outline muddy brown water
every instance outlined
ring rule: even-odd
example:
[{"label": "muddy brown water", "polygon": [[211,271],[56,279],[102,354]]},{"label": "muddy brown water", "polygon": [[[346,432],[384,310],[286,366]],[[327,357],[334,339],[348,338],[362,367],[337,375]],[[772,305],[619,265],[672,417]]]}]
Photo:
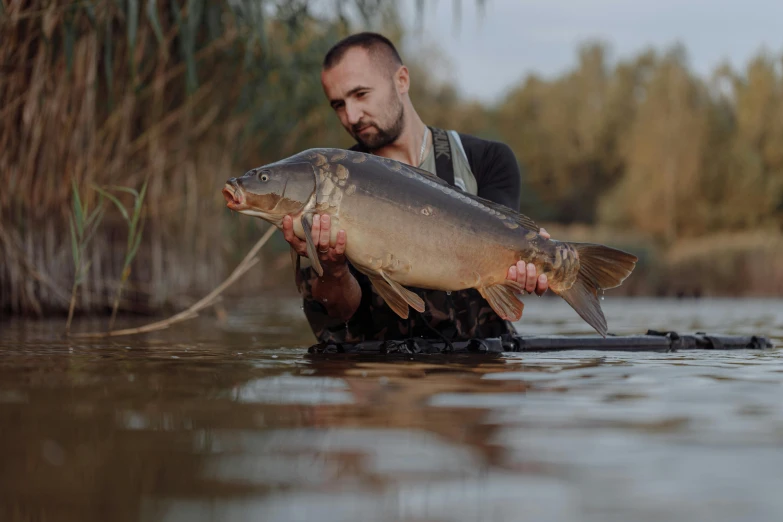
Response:
[{"label": "muddy brown water", "polygon": [[[392,360],[308,356],[305,349],[313,341],[296,301],[235,301],[223,322],[207,316],[154,334],[97,341],[62,340],[63,321],[9,321],[0,324],[0,521],[117,521],[445,521],[783,521],[783,359],[780,349],[667,353],[575,351],[476,358],[435,356]],[[647,328],[766,335],[783,346],[783,300],[667,300],[606,298],[603,304],[612,333],[643,333]],[[529,299],[519,330],[532,334],[590,334],[589,328],[560,299]],[[75,330],[99,329],[105,322],[78,321]]]}]

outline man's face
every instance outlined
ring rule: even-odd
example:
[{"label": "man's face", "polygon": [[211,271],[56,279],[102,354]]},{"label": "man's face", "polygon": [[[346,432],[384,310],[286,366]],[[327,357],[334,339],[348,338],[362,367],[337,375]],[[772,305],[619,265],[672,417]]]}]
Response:
[{"label": "man's face", "polygon": [[370,150],[378,149],[394,142],[399,136],[403,128],[404,118],[403,104],[400,96],[406,87],[405,82],[394,76],[383,66],[372,61],[368,52],[360,48],[354,48],[348,50],[339,62],[330,69],[322,72],[321,78],[324,92],[344,127],[360,144]]}]

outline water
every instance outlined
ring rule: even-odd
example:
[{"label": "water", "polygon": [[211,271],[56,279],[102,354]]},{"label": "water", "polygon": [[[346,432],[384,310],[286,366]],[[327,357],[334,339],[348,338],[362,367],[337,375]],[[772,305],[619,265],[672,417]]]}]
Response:
[{"label": "water", "polygon": [[[435,357],[401,360],[308,357],[304,350],[312,341],[297,302],[234,302],[224,322],[206,316],[148,336],[96,341],[61,340],[62,321],[2,323],[0,344],[0,520],[121,521],[413,521],[778,521],[783,518],[783,363],[780,351],[687,352],[670,354],[581,351],[507,355],[483,359]],[[768,335],[783,345],[783,301],[726,300],[722,301],[631,300],[608,297],[602,304],[613,333],[643,333],[647,328]],[[588,327],[561,300],[525,296],[527,305],[520,329],[531,334],[591,333]],[[99,328],[104,322],[78,322],[81,331]]]}]

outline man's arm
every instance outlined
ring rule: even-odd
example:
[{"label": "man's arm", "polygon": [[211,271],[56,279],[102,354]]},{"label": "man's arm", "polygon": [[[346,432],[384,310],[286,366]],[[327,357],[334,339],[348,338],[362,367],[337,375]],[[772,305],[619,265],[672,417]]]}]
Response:
[{"label": "man's arm", "polygon": [[[349,270],[347,260],[345,256],[346,234],[344,230],[338,230],[336,241],[333,246],[330,242],[330,227],[331,223],[329,215],[314,215],[311,231],[323,270],[323,276],[313,278],[310,297],[320,303],[326,308],[328,315],[344,322],[351,318],[359,306],[361,299],[361,289],[359,283]],[[306,242],[296,237],[293,231],[293,221],[290,216],[286,216],[283,221],[283,233],[286,240],[300,256],[307,257]]]},{"label": "man's arm", "polygon": [[[478,191],[478,196],[506,206],[512,210],[519,211],[521,196],[521,172],[514,153],[507,144],[495,141],[479,140],[471,136],[460,134],[464,149],[477,181]],[[548,282],[544,273],[536,277],[536,267],[531,263],[526,265],[521,261],[509,268],[506,278],[516,281],[523,286],[528,293],[535,293],[540,296],[548,290]],[[539,232],[545,239],[551,237],[542,227]]]}]

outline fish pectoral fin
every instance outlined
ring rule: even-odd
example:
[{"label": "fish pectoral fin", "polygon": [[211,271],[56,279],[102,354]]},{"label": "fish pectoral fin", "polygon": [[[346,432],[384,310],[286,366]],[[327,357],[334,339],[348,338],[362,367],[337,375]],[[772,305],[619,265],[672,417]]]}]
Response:
[{"label": "fish pectoral fin", "polygon": [[423,300],[413,292],[407,289],[395,281],[387,274],[381,270],[377,272],[377,275],[369,275],[371,282],[378,293],[390,307],[403,319],[407,319],[409,314],[408,305],[421,313],[425,310],[425,305]]},{"label": "fish pectoral fin", "polygon": [[311,214],[309,215],[302,215],[301,221],[305,236],[306,241],[308,258],[319,277],[323,275],[323,267],[321,266],[316,247],[311,234],[311,224],[309,220],[313,218]]},{"label": "fish pectoral fin", "polygon": [[383,278],[394,291],[401,295],[402,298],[413,308],[419,312],[424,312],[425,306],[423,299],[419,296],[392,279],[385,271],[381,270],[380,273]]},{"label": "fish pectoral fin", "polygon": [[507,280],[502,283],[494,284],[478,288],[481,295],[485,298],[496,313],[503,319],[513,321],[517,321],[521,318],[524,305],[515,294],[515,291],[521,291],[520,285],[516,282]]}]

